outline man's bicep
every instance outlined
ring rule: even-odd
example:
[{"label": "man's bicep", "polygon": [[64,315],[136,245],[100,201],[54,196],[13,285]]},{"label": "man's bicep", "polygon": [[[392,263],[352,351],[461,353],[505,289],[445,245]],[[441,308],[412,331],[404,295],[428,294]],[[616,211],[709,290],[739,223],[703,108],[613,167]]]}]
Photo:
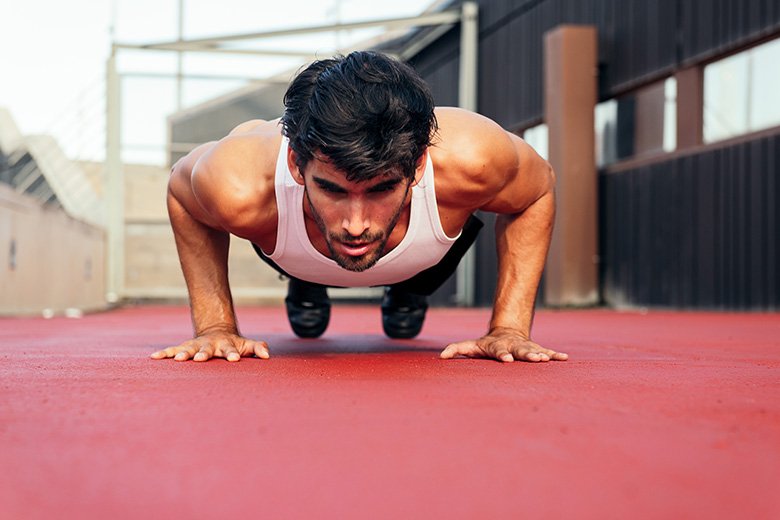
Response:
[{"label": "man's bicep", "polygon": [[517,159],[515,163],[504,172],[506,181],[496,195],[480,209],[502,214],[513,214],[521,212],[545,195],[553,191],[555,184],[555,175],[549,163],[544,159],[529,145],[517,136],[511,135],[512,141]]},{"label": "man's bicep", "polygon": [[195,165],[210,148],[204,145],[195,151],[199,153],[192,153],[175,164],[168,182],[168,204],[169,214],[173,217],[172,211],[184,212],[194,219],[212,228],[220,229],[215,220],[202,205],[195,194],[193,183]]}]

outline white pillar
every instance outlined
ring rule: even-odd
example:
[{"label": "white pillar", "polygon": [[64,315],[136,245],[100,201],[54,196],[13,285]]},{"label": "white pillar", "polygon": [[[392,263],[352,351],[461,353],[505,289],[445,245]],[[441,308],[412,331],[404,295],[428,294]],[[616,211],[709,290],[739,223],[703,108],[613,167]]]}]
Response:
[{"label": "white pillar", "polygon": [[[176,86],[176,107],[177,111],[181,111],[183,104],[183,51],[177,51],[177,63]],[[184,0],[179,0],[178,5],[178,41],[181,42],[184,38]]]},{"label": "white pillar", "polygon": [[107,62],[106,99],[106,163],[104,184],[107,216],[107,267],[106,271],[107,281],[106,286],[107,290],[106,299],[112,303],[119,301],[122,297],[124,286],[124,180],[121,158],[121,93],[120,78],[117,72],[116,59],[116,52],[114,48]]},{"label": "white pillar", "polygon": [[[462,4],[461,21],[459,75],[459,107],[465,109],[476,112],[477,108],[478,52],[479,39],[478,28],[478,4],[474,2],[465,2]],[[475,253],[473,245],[464,256],[458,267],[456,275],[456,303],[465,306],[473,306],[475,302],[474,286],[475,274]]]}]

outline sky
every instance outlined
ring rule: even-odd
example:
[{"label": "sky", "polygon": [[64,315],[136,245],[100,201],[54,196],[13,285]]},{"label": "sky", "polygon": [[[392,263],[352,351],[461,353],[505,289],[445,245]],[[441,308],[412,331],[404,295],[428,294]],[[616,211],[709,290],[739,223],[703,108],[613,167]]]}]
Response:
[{"label": "sky", "polygon": [[[4,21],[0,35],[0,107],[8,109],[23,134],[53,134],[69,155],[87,159],[101,159],[105,138],[105,66],[113,41],[136,44],[177,39],[179,0],[0,0],[0,20]],[[183,0],[184,39],[331,23],[337,20],[352,21],[419,14],[431,2],[416,0],[371,1],[363,0],[296,0],[285,2],[274,0]],[[142,77],[138,74],[173,74],[176,69],[176,53],[121,51],[117,59],[122,79],[123,158],[130,162],[163,163],[166,132],[165,117],[176,110],[176,89],[174,79]],[[272,73],[298,68],[296,60],[273,58],[242,58],[199,54],[185,56],[184,69],[188,74],[262,78]],[[200,79],[185,81],[182,100],[185,108],[244,85],[245,81]],[[338,39],[343,43],[370,36],[367,32],[272,41],[265,45],[330,54]]]}]

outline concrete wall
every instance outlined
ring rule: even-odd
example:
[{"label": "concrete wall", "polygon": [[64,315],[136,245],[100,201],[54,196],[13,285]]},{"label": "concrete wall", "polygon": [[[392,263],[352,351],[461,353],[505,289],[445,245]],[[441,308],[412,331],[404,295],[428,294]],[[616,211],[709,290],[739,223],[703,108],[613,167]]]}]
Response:
[{"label": "concrete wall", "polygon": [[[29,197],[14,191],[10,186],[0,183],[0,316],[38,314],[48,309],[58,314],[70,308],[86,311],[106,308],[105,263],[106,236],[103,230],[69,217],[62,209],[47,208]],[[126,261],[125,296],[130,299],[153,300],[186,300],[187,294],[166,210],[165,197],[169,172],[166,168],[125,164],[126,172]],[[229,269],[234,298],[238,303],[280,303],[286,293],[286,285],[273,270],[259,260],[248,242],[234,237],[231,246]],[[101,164],[92,168],[86,163],[86,169],[99,185]]]},{"label": "concrete wall", "polygon": [[105,236],[102,230],[67,216],[61,209],[47,209],[29,197],[16,192],[9,186],[0,183],[0,315],[38,314],[47,308],[59,313],[68,308],[91,310],[105,308],[105,278],[104,274]]},{"label": "concrete wall", "polygon": [[[178,300],[187,298],[186,288],[179,263],[172,231],[169,223],[165,201],[169,172],[166,168],[140,165],[125,165],[126,188],[125,192],[126,230],[125,255],[126,260],[125,295],[130,298]],[[235,300],[239,302],[280,302],[286,293],[286,283],[280,281],[276,273],[259,259],[247,241],[232,237],[229,265],[230,278]]]}]

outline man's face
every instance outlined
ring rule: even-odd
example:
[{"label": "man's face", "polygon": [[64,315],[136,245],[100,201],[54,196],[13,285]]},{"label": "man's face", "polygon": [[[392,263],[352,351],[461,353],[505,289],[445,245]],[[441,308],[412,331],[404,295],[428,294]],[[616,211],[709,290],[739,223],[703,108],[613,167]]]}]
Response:
[{"label": "man's face", "polygon": [[409,202],[409,190],[413,182],[397,175],[387,175],[360,182],[347,181],[344,174],[327,162],[312,159],[307,166],[302,178],[311,214],[326,242],[331,258],[344,268],[353,271],[363,271],[373,266],[383,256],[389,237]]}]

